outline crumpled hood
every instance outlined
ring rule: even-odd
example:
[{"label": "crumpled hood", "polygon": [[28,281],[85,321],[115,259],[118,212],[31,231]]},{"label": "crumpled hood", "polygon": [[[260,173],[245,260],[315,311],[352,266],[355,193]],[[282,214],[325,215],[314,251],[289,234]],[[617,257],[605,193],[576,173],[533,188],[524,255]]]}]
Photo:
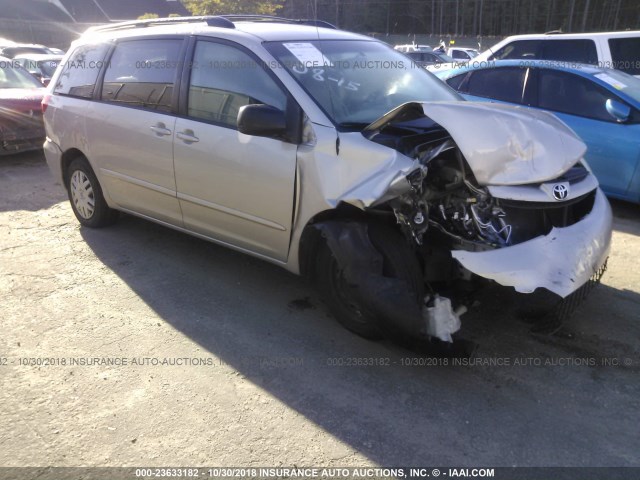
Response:
[{"label": "crumpled hood", "polygon": [[542,182],[558,178],[584,156],[587,147],[570,128],[551,113],[514,106],[491,103],[469,102],[434,102],[423,104],[425,114],[446,129],[455,141],[472,169],[477,181],[483,185],[512,185]]}]

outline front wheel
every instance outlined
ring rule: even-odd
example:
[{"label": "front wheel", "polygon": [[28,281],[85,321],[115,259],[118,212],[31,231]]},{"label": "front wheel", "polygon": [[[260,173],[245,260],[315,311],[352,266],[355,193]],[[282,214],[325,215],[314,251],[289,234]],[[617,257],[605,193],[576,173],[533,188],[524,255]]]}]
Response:
[{"label": "front wheel", "polygon": [[[357,287],[349,284],[344,275],[343,269],[327,244],[323,242],[318,253],[316,268],[316,277],[320,290],[329,309],[339,323],[349,330],[365,338],[375,340],[383,338],[386,332],[381,326],[378,318],[369,305],[363,305],[355,291]],[[421,268],[414,252],[410,249],[401,233],[392,227],[381,224],[368,224],[368,235],[372,245],[381,255],[383,259],[383,276],[402,280],[411,294],[410,296],[419,305],[424,296],[424,282]]]},{"label": "front wheel", "polygon": [[117,212],[109,207],[104,198],[101,187],[91,167],[85,158],[79,157],[72,161],[68,168],[66,177],[67,181],[67,188],[70,202],[74,213],[79,222],[84,226],[92,228],[99,228],[112,224],[117,218]]}]

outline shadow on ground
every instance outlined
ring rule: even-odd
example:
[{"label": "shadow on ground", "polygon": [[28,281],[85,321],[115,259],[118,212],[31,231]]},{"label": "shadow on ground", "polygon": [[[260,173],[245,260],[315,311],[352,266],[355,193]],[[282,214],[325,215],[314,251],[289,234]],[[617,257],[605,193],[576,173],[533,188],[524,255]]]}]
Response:
[{"label": "shadow on ground", "polygon": [[614,215],[614,230],[640,236],[640,205],[618,200],[609,199]]},{"label": "shadow on ground", "polygon": [[[43,151],[35,151],[9,156],[0,156],[0,186],[2,193],[0,197],[0,212],[18,210],[36,211],[51,207],[67,198],[64,190],[61,186],[54,183],[53,176],[47,172],[43,175],[46,166]],[[25,179],[28,179],[28,188],[25,188]]]},{"label": "shadow on ground", "polygon": [[[637,380],[640,296],[634,291],[620,291],[603,285],[595,291],[558,337],[539,337],[529,334],[530,325],[518,318],[524,297],[498,287],[487,288],[477,308],[463,317],[464,336],[479,343],[478,359],[509,359],[509,366],[479,364],[458,366],[435,364],[391,344],[365,341],[342,329],[328,314],[312,289],[295,276],[269,264],[129,216],[123,216],[116,226],[103,230],[82,229],[80,233],[99,259],[122,279],[159,317],[237,370],[242,375],[343,442],[382,465],[525,465],[538,466],[561,465],[623,466],[640,465],[637,441],[637,400],[640,390]],[[513,366],[515,358],[531,358],[541,362],[573,358],[617,357],[618,364]],[[380,359],[384,366],[360,367],[348,366],[350,359]],[[295,366],[272,366],[269,360],[288,358],[302,359]],[[633,358],[634,365],[623,365],[624,358]]]}]

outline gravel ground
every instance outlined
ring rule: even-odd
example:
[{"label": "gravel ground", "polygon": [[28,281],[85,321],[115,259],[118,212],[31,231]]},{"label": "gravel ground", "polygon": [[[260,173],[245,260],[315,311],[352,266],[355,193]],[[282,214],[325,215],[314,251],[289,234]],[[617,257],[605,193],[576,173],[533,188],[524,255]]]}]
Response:
[{"label": "gravel ground", "polygon": [[[374,465],[529,466],[640,466],[640,341],[640,207],[615,202],[615,229],[609,270],[598,287],[557,336],[540,336],[529,333],[529,325],[516,314],[528,298],[497,286],[486,289],[479,306],[463,317],[464,336],[478,343],[477,358],[503,365],[433,365],[414,353],[388,343],[368,342],[345,331],[330,317],[314,291],[297,277],[269,264],[129,216],[123,216],[115,226],[101,231],[79,228],[61,187],[54,184],[40,153],[0,158],[0,371],[0,466],[370,466]],[[379,366],[349,366],[351,359],[378,359]]]}]

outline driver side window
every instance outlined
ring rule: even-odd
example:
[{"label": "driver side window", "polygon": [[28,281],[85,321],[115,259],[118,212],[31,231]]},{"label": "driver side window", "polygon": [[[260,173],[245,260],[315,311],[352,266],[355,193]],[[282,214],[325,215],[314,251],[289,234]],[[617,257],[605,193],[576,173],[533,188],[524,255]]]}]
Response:
[{"label": "driver side window", "polygon": [[199,41],[196,46],[189,88],[188,113],[189,117],[237,129],[237,117],[240,107],[251,104],[266,104],[285,111],[287,98],[280,88],[255,59],[236,47],[207,41]]}]

